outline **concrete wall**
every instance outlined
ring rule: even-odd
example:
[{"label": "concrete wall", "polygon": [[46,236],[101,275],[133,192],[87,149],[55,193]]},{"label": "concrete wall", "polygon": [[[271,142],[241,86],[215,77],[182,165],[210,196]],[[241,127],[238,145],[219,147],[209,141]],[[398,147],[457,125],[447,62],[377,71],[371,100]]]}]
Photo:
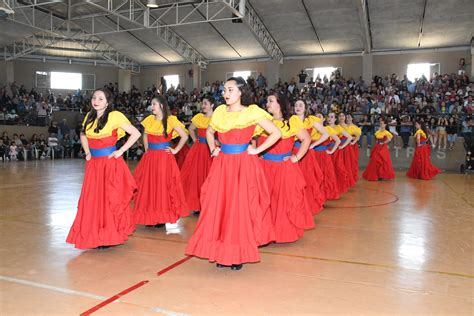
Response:
[{"label": "concrete wall", "polygon": [[[22,61],[16,60],[13,65],[14,69],[14,80],[19,84],[24,84],[28,90],[36,86],[36,71],[45,71],[49,72],[52,71],[75,72],[86,74],[95,74],[96,80],[96,87],[101,87],[111,82],[113,83],[118,82],[118,73],[119,69],[115,67],[101,66],[92,66],[72,64],[57,63],[45,62],[47,63],[28,61]],[[52,89],[55,94],[61,93],[63,94],[74,92],[71,90],[60,90]],[[45,89],[36,89],[40,92],[45,92]],[[0,80],[0,84],[6,84],[6,82]],[[0,74],[0,79],[3,77]],[[4,71],[1,69],[0,73]]]},{"label": "concrete wall", "polygon": [[[400,76],[406,74],[407,65],[413,63],[440,63],[440,74],[449,73],[457,73],[459,58],[465,58],[467,64],[471,57],[470,49],[459,51],[430,52],[426,53],[421,52],[411,53],[405,53],[381,55],[373,55],[373,74],[384,76],[394,73]],[[470,68],[473,65],[468,65],[469,69],[465,72],[469,75],[471,73]]]}]

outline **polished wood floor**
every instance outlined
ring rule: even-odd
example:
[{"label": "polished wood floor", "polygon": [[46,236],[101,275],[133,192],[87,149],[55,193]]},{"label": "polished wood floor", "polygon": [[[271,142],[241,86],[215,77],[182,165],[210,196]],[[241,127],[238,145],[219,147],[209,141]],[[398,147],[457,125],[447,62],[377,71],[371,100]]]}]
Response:
[{"label": "polished wood floor", "polygon": [[0,162],[0,269],[0,315],[7,315],[125,315],[178,315],[201,314],[216,315],[323,314],[360,315],[474,315],[474,233],[473,229],[474,175],[442,174],[432,181],[410,180],[399,171],[395,181],[373,183],[362,180],[339,201],[328,203],[327,208],[315,217],[316,229],[306,232],[304,238],[293,244],[273,244],[261,249],[261,263],[247,265],[241,270],[219,269],[206,261],[195,258],[183,261],[186,242],[194,229],[198,217],[183,218],[177,226],[157,229],[140,226],[124,245],[102,250],[80,251],[64,241],[74,218],[82,182],[84,163],[79,160],[55,160],[57,161]]}]

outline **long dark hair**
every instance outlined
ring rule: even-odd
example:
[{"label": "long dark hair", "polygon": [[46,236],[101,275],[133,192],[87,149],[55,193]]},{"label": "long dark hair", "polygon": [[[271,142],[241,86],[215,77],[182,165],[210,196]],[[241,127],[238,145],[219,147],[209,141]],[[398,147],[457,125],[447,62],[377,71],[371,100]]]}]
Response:
[{"label": "long dark hair", "polygon": [[423,121],[419,120],[417,120],[416,123],[418,123],[420,125],[420,129],[425,133],[426,137],[430,137],[428,136],[430,135],[428,129],[426,125]]},{"label": "long dark hair", "polygon": [[167,128],[167,120],[169,116],[169,108],[168,103],[166,99],[163,95],[159,95],[152,98],[152,101],[155,100],[162,106],[162,117],[163,133],[166,139],[168,137]]},{"label": "long dark hair", "polygon": [[[94,129],[94,133],[98,133],[104,128],[107,123],[109,114],[112,110],[112,98],[111,94],[108,89],[103,88],[99,88],[94,90],[93,94],[98,91],[103,92],[105,96],[107,101],[107,105],[103,114],[98,120],[96,128]],[[85,134],[87,129],[91,128],[94,122],[97,118],[97,112],[92,106],[91,109],[88,113],[87,118],[81,129],[81,133]]]},{"label": "long dark hair", "polygon": [[283,122],[290,130],[290,125],[289,120],[292,114],[291,112],[290,103],[287,96],[285,94],[281,93],[272,92],[267,96],[273,96],[275,97],[277,102],[280,106],[281,113],[282,113]]},{"label": "long dark hair", "polygon": [[242,106],[247,106],[253,103],[251,97],[251,93],[249,88],[246,82],[243,78],[239,76],[240,77],[232,77],[226,80],[228,81],[235,81],[240,91],[241,91],[240,102]]},{"label": "long dark hair", "polygon": [[296,102],[301,101],[305,105],[304,118],[307,118],[310,114],[311,116],[312,111],[310,107],[304,99],[300,98],[296,98],[292,103],[293,109],[294,112],[294,109]]},{"label": "long dark hair", "polygon": [[210,94],[206,94],[200,98],[200,101],[201,103],[206,99],[210,102],[212,106],[212,110],[214,111],[216,109],[217,105],[214,97]]}]

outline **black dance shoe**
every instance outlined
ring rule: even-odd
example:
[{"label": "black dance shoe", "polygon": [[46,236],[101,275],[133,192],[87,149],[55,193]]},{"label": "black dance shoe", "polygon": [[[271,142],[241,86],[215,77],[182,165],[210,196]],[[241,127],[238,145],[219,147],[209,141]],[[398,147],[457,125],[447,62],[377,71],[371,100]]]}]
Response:
[{"label": "black dance shoe", "polygon": [[230,266],[223,265],[218,263],[217,264],[216,262],[216,267],[219,268],[226,268]]},{"label": "black dance shoe", "polygon": [[231,266],[231,270],[241,270],[243,266],[242,264],[234,264]]}]

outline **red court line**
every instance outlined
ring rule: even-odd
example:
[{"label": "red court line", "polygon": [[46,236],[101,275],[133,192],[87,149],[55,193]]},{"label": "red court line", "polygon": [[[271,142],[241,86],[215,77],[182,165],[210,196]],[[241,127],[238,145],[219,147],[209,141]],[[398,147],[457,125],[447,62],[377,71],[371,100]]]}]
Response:
[{"label": "red court line", "polygon": [[187,257],[180,260],[165,268],[157,272],[157,275],[160,276],[169,271],[182,264],[192,258],[192,256],[187,256]]},{"label": "red court line", "polygon": [[100,309],[123,296],[131,292],[149,282],[149,280],[144,280],[134,285],[115,295],[97,305],[90,309],[80,314],[80,316],[87,316]]},{"label": "red court line", "polygon": [[395,194],[385,191],[377,189],[375,189],[364,187],[359,187],[362,189],[375,191],[384,193],[390,195],[394,197],[394,200],[393,200],[389,202],[377,204],[367,205],[347,206],[324,206],[324,208],[365,208],[381,206],[392,204],[396,203],[399,199],[399,197]]}]

